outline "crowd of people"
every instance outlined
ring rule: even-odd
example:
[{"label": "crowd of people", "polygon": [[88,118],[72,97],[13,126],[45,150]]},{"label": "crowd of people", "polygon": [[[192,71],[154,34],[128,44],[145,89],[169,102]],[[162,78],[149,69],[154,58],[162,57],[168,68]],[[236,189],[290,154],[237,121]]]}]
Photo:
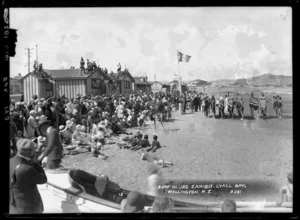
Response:
[{"label": "crowd of people", "polygon": [[[212,95],[211,97],[204,93],[185,93],[181,94],[166,92],[150,93],[139,93],[128,95],[102,95],[95,96],[91,95],[85,96],[78,95],[74,98],[70,99],[64,96],[56,97],[40,98],[35,94],[28,103],[10,100],[10,137],[12,154],[11,171],[11,176],[15,177],[22,169],[17,169],[21,163],[27,165],[22,167],[25,173],[30,172],[35,178],[35,184],[43,184],[47,179],[41,165],[45,165],[47,169],[58,169],[62,161],[64,146],[72,146],[86,148],[95,157],[106,156],[100,152],[108,142],[108,138],[122,134],[126,135],[117,143],[120,148],[139,152],[141,160],[145,160],[157,166],[165,167],[174,166],[172,162],[161,159],[153,153],[165,146],[160,144],[157,134],[153,136],[152,144],[148,139],[148,135],[139,132],[129,133],[127,128],[143,127],[146,121],[151,121],[155,127],[157,122],[162,124],[172,118],[172,112],[177,110],[182,114],[189,110],[194,112],[201,111],[207,118],[211,111],[214,117],[218,115],[222,118],[229,117],[234,118],[235,108],[241,120],[244,118],[244,102],[241,96],[229,97],[228,96],[216,98]],[[266,117],[266,99],[263,93],[257,99],[252,92],[249,102],[251,117],[259,119],[259,110],[263,117]],[[275,116],[282,118],[282,98],[273,96],[273,108]],[[153,211],[160,211],[155,205],[160,203],[157,207],[165,206],[164,210],[170,210],[172,202],[165,198],[159,198],[153,203]],[[148,183],[153,186],[158,184],[160,175],[155,168],[151,170]],[[22,203],[19,212],[40,212],[43,208],[39,206],[25,210],[27,206]],[[37,188],[35,186],[26,193],[33,193],[38,197]],[[127,213],[131,196],[129,195],[124,206]],[[133,197],[141,204],[139,194],[135,193]]]}]

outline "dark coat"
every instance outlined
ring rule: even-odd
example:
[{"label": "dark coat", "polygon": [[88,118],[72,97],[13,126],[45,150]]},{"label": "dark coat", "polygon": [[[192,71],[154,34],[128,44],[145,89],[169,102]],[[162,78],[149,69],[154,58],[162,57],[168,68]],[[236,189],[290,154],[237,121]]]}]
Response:
[{"label": "dark coat", "polygon": [[56,129],[52,128],[49,134],[47,134],[47,146],[44,151],[43,154],[43,155],[48,157],[48,161],[62,159],[63,147],[61,143],[58,131]]},{"label": "dark coat", "polygon": [[[11,186],[11,191],[10,206],[11,208],[10,213],[23,214],[38,213],[42,213],[44,208],[43,207],[43,203],[39,192],[36,184],[44,184],[47,182],[47,178],[43,169],[39,163],[32,163],[18,156],[14,156],[16,157],[10,159],[10,179],[14,180]],[[16,168],[20,163],[20,165],[16,170]]]}]

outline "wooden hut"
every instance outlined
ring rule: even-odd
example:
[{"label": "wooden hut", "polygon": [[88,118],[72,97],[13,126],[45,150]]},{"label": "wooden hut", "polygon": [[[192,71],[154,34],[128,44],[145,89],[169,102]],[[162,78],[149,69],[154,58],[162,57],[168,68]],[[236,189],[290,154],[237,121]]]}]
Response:
[{"label": "wooden hut", "polygon": [[111,88],[107,94],[121,94],[125,95],[132,94],[134,91],[134,86],[135,80],[132,76],[126,68],[124,71],[120,71],[117,73],[110,72],[109,76],[111,80],[115,86],[115,88],[113,91]]},{"label": "wooden hut", "polygon": [[51,96],[55,96],[60,97],[63,95],[68,98],[75,98],[79,94],[84,96],[90,94],[96,95],[100,95],[105,94],[107,89],[110,78],[100,68],[96,68],[92,71],[86,73],[82,73],[80,69],[70,68],[72,69],[48,70],[43,70],[37,73],[33,71],[27,74],[27,75],[20,79],[23,84],[24,92],[24,100],[28,102],[31,99],[32,95],[36,95],[40,98],[46,98]]},{"label": "wooden hut", "polygon": [[169,83],[162,82],[156,81],[154,82],[152,82],[151,85],[151,91],[154,92],[163,92],[170,91],[170,87]]},{"label": "wooden hut", "polygon": [[134,85],[134,89],[132,89],[136,92],[141,92],[139,91],[146,92],[150,92],[151,90],[151,85],[148,81],[148,77],[142,76],[135,76],[137,77],[133,77],[135,81]]}]

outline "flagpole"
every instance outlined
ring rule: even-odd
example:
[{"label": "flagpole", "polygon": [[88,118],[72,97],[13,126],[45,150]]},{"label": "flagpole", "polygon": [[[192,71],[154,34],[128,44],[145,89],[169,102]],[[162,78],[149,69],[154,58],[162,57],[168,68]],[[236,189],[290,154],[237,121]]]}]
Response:
[{"label": "flagpole", "polygon": [[181,78],[180,71],[179,58],[178,60],[178,64],[179,78],[179,85],[180,89],[179,87],[180,94],[180,96],[182,92],[181,85]]}]

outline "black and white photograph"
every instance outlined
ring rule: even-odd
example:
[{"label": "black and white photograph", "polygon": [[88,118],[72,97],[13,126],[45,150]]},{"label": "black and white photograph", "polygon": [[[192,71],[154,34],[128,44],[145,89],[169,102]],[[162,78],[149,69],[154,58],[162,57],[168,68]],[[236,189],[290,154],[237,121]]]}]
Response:
[{"label": "black and white photograph", "polygon": [[292,7],[279,6],[275,7],[233,7],[44,7],[32,8],[12,7],[5,11],[6,22],[11,30],[16,30],[17,38],[15,54],[9,57],[9,135],[10,149],[9,172],[10,184],[9,215],[29,214],[117,213],[293,213],[293,100]]}]

